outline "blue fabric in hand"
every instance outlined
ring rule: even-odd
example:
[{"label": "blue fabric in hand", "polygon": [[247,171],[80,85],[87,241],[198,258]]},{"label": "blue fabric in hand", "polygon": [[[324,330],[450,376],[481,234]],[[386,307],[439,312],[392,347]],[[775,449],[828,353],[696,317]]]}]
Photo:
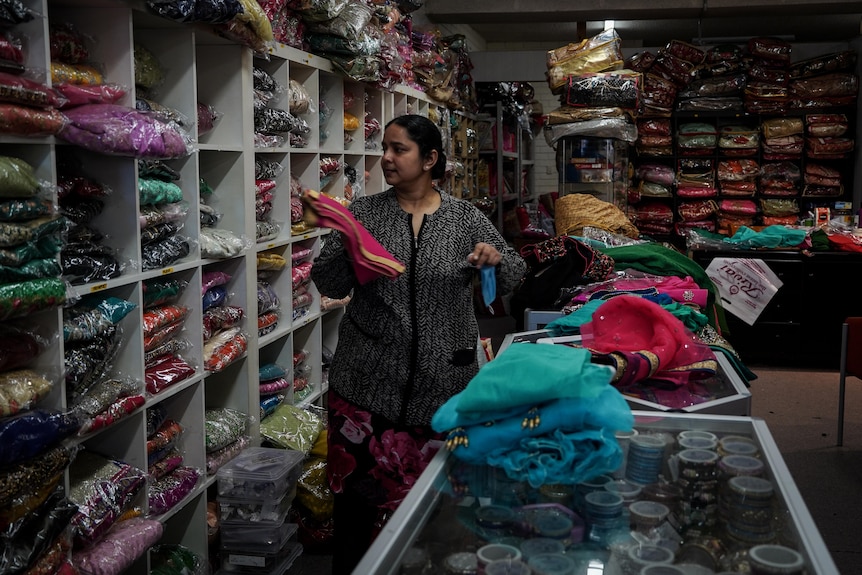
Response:
[{"label": "blue fabric in hand", "polygon": [[490,307],[496,298],[496,270],[495,266],[484,265],[480,270],[480,276],[483,300],[486,307]]}]

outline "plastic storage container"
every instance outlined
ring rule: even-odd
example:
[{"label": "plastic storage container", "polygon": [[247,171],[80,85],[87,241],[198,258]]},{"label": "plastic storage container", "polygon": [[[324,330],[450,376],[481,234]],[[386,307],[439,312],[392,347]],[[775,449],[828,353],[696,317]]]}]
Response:
[{"label": "plastic storage container", "polygon": [[298,479],[301,473],[301,463],[305,457],[303,452],[275,448],[253,447],[247,449],[217,471],[218,497],[247,500],[279,500]]},{"label": "plastic storage container", "polygon": [[275,524],[283,522],[289,511],[296,494],[296,485],[295,482],[279,500],[246,499],[219,497],[218,502],[220,523],[230,523],[255,524],[260,523]]},{"label": "plastic storage container", "polygon": [[234,572],[238,571],[254,573],[271,572],[292,552],[294,546],[288,544],[297,531],[298,524],[283,522],[275,525],[265,524],[224,524],[220,526],[221,548],[224,570]]},{"label": "plastic storage container", "polygon": [[[302,554],[302,544],[295,541],[288,541],[278,556],[278,563],[273,567],[258,567],[242,563],[250,558],[239,553],[227,552],[229,553],[221,552],[225,557],[224,567],[217,572],[218,575],[224,575],[227,573],[247,573],[251,575],[282,575],[287,572],[293,566],[293,562]],[[256,560],[251,557],[252,563]],[[234,563],[231,562],[232,559],[237,561]]]}]

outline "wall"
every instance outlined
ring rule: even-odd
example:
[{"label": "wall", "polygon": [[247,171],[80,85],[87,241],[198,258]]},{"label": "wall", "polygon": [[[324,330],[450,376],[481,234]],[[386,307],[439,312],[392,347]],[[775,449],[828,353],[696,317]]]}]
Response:
[{"label": "wall", "polygon": [[[540,131],[536,138],[534,150],[535,154],[534,175],[534,197],[552,192],[557,191],[559,178],[556,163],[555,151],[547,142],[544,136]],[[560,106],[559,97],[552,94],[545,79],[541,81],[534,81],[530,82],[534,89],[536,98],[542,105],[544,114]]]}]

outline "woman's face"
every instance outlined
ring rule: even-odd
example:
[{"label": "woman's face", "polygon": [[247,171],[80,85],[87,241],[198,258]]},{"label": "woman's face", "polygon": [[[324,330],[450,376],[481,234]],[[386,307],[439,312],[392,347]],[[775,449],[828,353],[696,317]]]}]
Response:
[{"label": "woman's face", "polygon": [[430,160],[422,157],[418,145],[409,137],[406,128],[393,124],[385,129],[382,145],[383,151],[382,166],[384,177],[388,185],[395,187],[405,186],[417,181],[425,174],[429,173],[430,167],[426,169]]}]

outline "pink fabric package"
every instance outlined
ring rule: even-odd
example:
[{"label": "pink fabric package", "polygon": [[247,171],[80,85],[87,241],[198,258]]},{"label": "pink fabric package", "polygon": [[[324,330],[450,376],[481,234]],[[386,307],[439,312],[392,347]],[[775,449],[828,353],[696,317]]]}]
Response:
[{"label": "pink fabric package", "polygon": [[112,104],[87,104],[64,111],[69,123],[57,134],[62,139],[89,150],[110,155],[129,156],[141,158],[163,159],[185,157],[191,152],[189,140],[176,125],[161,121],[153,115],[130,108]]}]

